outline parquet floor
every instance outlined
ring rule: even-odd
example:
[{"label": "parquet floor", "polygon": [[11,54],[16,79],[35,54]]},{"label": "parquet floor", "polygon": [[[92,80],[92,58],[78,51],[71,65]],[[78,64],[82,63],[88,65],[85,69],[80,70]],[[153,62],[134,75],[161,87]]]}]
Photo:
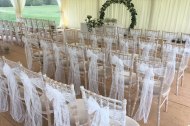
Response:
[{"label": "parquet floor", "polygon": [[[186,71],[185,75],[184,86],[179,88],[179,96],[176,96],[175,93],[175,82],[172,86],[172,89],[170,93],[169,100],[168,112],[164,112],[163,110],[165,109],[162,109],[161,114],[161,126],[190,126],[190,67],[189,70]],[[26,65],[25,55],[24,52],[24,48],[16,46],[12,46],[10,52],[10,54],[6,54],[4,55],[5,57],[14,61],[20,61],[25,67]],[[18,124],[13,121],[8,113],[1,113],[0,116],[0,126],[23,126],[20,124]],[[156,114],[157,112],[156,103],[153,103],[152,105],[151,112],[149,118],[149,120],[147,124],[142,123],[144,122],[139,122],[141,126],[155,126],[156,122]],[[0,54],[1,57],[3,55],[1,54]]]}]

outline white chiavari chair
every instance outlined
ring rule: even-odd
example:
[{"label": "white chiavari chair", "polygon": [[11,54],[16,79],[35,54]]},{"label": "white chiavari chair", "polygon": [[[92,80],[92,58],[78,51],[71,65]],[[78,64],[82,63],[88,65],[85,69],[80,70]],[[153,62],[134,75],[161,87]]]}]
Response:
[{"label": "white chiavari chair", "polygon": [[56,69],[55,67],[55,76],[54,76],[56,81],[65,83],[67,82],[66,77],[67,79],[66,74],[66,73],[70,72],[68,71],[68,67],[69,63],[67,54],[65,45],[61,44],[53,43],[53,47],[55,64]]},{"label": "white chiavari chair", "polygon": [[159,126],[160,126],[160,114],[161,108],[164,104],[165,106],[165,111],[167,111],[168,102],[168,98],[172,82],[173,82],[175,74],[175,61],[173,60],[166,62],[151,61],[137,60],[136,65],[136,70],[138,79],[137,79],[139,87],[140,101],[138,108],[135,114],[134,118],[138,121],[142,119],[144,120],[144,123],[147,123],[150,111],[151,105],[154,99],[152,98],[157,98],[154,100],[158,100],[156,102],[158,106],[157,109],[157,121],[156,125]]},{"label": "white chiavari chair", "polygon": [[104,26],[104,35],[107,36],[117,36],[117,27],[113,26]]},{"label": "white chiavari chair", "polygon": [[127,108],[128,112],[128,114],[130,117],[132,112],[131,110],[132,106],[136,103],[132,103],[132,95],[137,92],[132,92],[132,89],[137,88],[136,81],[137,77],[135,72],[134,69],[134,55],[120,53],[114,52],[112,52],[111,59],[111,61],[112,79],[111,85],[110,94],[109,96],[112,98],[122,100],[123,98],[127,98],[128,100],[128,104]]},{"label": "white chiavari chair", "polygon": [[145,60],[149,60],[153,59],[154,60],[159,58],[157,58],[158,46],[159,48],[158,40],[150,41],[144,40],[140,40],[138,45],[139,47],[139,51],[138,55],[140,59],[141,58]]},{"label": "white chiavari chair", "polygon": [[41,38],[40,41],[40,46],[42,50],[42,58],[43,56],[42,65],[42,73],[47,75],[48,77],[52,77],[54,76],[55,68],[55,64],[54,59],[55,59],[54,55],[53,46],[53,40],[49,39],[45,39]]},{"label": "white chiavari chair", "polygon": [[107,94],[107,90],[109,86],[107,84],[107,80],[111,78],[112,77],[108,74],[112,71],[111,70],[110,68],[106,66],[105,58],[105,54],[101,49],[95,48],[87,48],[86,53],[87,61],[89,65],[87,66],[88,74],[88,87],[85,87],[88,89],[92,91],[97,93],[98,94],[103,94],[105,97]]},{"label": "white chiavari chair", "polygon": [[[85,126],[94,124],[95,125],[103,125],[126,126],[130,125],[131,126],[139,126],[139,124],[137,122],[130,118],[126,116],[126,105],[127,103],[125,99],[121,100],[117,100],[102,96],[95,93],[87,90],[82,87],[81,86],[82,97],[84,101],[83,105],[84,106],[80,108],[83,110],[80,110],[79,117],[82,116],[83,116],[83,121],[84,123],[83,125]],[[84,116],[83,115],[87,115],[89,116]],[[80,121],[80,118],[79,119]]]},{"label": "white chiavari chair", "polygon": [[160,31],[152,30],[145,30],[145,38],[151,41],[154,41],[159,39],[159,37]]},{"label": "white chiavari chair", "polygon": [[173,42],[171,41],[176,42],[179,37],[178,33],[172,32],[170,32],[162,31],[162,40],[164,41],[171,42]]},{"label": "white chiavari chair", "polygon": [[133,41],[138,41],[142,36],[142,29],[130,29],[129,36],[130,37],[131,37],[135,40]]},{"label": "white chiavari chair", "polygon": [[29,69],[33,69],[33,63],[37,63],[40,64],[41,70],[42,68],[43,58],[42,49],[41,49],[39,40],[38,35],[33,33],[31,33],[27,34],[29,33],[25,34],[25,36],[23,40],[25,44],[25,52],[27,64],[27,68]]},{"label": "white chiavari chair", "polygon": [[3,73],[6,78],[7,82],[7,86],[9,97],[10,103],[9,101],[10,105],[10,113],[12,117],[15,121],[20,123],[24,121],[25,117],[25,111],[24,106],[22,102],[21,96],[21,92],[19,90],[18,81],[15,75],[14,76],[15,71],[17,71],[19,67],[19,63],[18,63],[8,60],[4,57],[3,58]]},{"label": "white chiavari chair", "polygon": [[[45,76],[44,75],[44,79],[46,84],[46,96],[48,97],[49,101],[50,109],[51,111],[54,115],[54,119],[50,121],[51,122],[55,122],[53,123],[55,124],[65,125],[69,125],[74,126],[74,125],[78,126],[79,125],[78,114],[77,108],[80,102],[80,100],[78,101],[76,101],[74,86],[73,84],[68,85],[61,83],[55,81]],[[49,124],[48,126],[50,126]]]},{"label": "white chiavari chair", "polygon": [[86,66],[89,64],[86,62],[85,51],[84,47],[80,46],[68,45],[67,47],[67,51],[69,64],[68,69],[69,69],[68,78],[68,84],[73,84],[71,83],[75,84],[75,90],[77,95],[79,95],[80,91],[80,88],[81,82],[84,82],[85,87],[87,87],[87,73]]}]

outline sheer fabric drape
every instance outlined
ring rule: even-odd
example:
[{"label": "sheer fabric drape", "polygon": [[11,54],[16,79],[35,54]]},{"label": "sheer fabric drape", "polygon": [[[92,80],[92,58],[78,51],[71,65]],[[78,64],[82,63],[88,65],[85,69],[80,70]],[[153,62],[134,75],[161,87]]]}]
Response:
[{"label": "sheer fabric drape", "polygon": [[22,13],[26,2],[26,0],[10,0],[12,5],[13,5],[14,9],[15,9],[16,17],[17,18],[18,18],[22,17]]}]

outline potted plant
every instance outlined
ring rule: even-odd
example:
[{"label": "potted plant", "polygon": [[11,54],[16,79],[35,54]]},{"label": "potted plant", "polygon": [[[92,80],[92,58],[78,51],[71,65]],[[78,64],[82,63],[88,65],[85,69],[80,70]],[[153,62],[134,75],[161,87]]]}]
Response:
[{"label": "potted plant", "polygon": [[113,18],[109,21],[113,24],[113,25],[117,23],[117,19]]},{"label": "potted plant", "polygon": [[109,18],[105,18],[104,21],[108,26],[111,20]]}]

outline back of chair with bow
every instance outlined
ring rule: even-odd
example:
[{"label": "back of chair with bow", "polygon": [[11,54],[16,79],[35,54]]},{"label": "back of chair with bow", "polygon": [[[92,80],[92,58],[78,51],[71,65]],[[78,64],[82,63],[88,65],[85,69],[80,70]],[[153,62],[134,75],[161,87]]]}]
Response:
[{"label": "back of chair with bow", "polygon": [[86,105],[88,112],[89,117],[88,120],[87,124],[89,125],[100,126],[106,126],[110,125],[119,126],[125,126],[126,120],[126,100],[121,101],[113,99],[106,97],[101,96],[94,93],[85,89],[83,88],[85,87],[81,87],[82,96],[86,104]]},{"label": "back of chair with bow", "polygon": [[[70,121],[74,121],[74,124],[77,126],[79,125],[78,114],[77,115],[76,97],[74,88],[74,84],[68,85],[61,83],[55,81],[45,76],[44,75],[44,79],[46,84],[46,95],[52,104],[54,116],[54,124],[57,126],[70,126],[73,122]],[[72,119],[74,120],[71,120]]]}]

